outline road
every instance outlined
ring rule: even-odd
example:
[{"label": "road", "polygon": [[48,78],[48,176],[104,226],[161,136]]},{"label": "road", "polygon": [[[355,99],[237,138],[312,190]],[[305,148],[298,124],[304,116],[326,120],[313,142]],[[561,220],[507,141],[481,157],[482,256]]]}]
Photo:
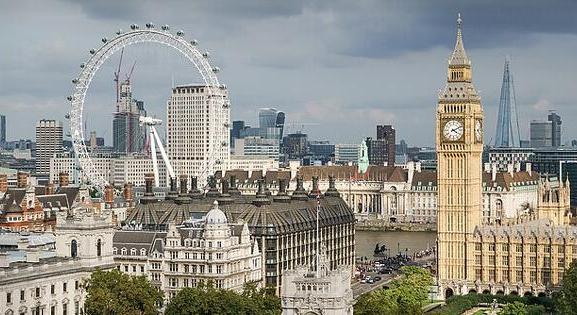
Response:
[{"label": "road", "polygon": [[[373,277],[377,275],[382,278],[381,280],[372,284],[365,283],[361,283],[358,279],[353,280],[351,284],[351,288],[353,291],[353,296],[356,301],[360,295],[370,292],[383,287],[396,277],[400,275],[400,271],[396,271],[391,274],[378,274],[375,272],[368,273],[369,276]],[[430,263],[434,263],[434,257],[430,256],[414,260],[417,264],[422,266]]]}]

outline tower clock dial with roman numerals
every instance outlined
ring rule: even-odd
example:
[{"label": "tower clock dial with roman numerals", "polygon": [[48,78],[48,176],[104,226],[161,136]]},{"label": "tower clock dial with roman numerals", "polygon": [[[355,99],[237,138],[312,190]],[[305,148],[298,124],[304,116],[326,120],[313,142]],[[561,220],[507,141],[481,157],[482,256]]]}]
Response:
[{"label": "tower clock dial with roman numerals", "polygon": [[463,128],[463,124],[461,121],[457,120],[451,120],[447,122],[446,122],[443,128],[443,135],[446,140],[452,141],[456,141],[460,140],[463,136],[464,129]]}]

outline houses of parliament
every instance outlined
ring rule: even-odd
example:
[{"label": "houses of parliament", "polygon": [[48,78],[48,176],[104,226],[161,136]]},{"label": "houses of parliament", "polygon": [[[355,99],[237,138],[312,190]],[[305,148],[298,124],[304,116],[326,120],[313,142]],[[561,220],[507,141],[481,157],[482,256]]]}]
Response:
[{"label": "houses of parliament", "polygon": [[577,257],[577,227],[569,224],[569,182],[543,180],[539,182],[537,206],[535,210],[520,213],[493,223],[482,222],[482,192],[485,188],[482,179],[483,124],[483,109],[480,98],[472,82],[472,71],[471,62],[464,48],[460,15],[457,21],[457,37],[455,47],[448,64],[447,84],[440,92],[436,118],[436,144],[438,163],[437,179],[438,183],[438,286],[441,297],[447,298],[455,294],[480,293],[546,296],[562,282],[564,272]]}]

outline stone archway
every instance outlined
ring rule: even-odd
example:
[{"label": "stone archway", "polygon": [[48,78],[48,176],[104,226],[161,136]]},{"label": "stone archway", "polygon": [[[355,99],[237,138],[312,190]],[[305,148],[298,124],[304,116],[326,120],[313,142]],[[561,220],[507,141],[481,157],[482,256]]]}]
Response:
[{"label": "stone archway", "polygon": [[445,291],[445,299],[447,299],[453,296],[454,294],[454,292],[452,288],[447,288]]},{"label": "stone archway", "polygon": [[490,290],[486,289],[482,291],[482,294],[491,294]]},{"label": "stone archway", "polygon": [[496,295],[504,295],[504,291],[502,290],[498,290],[496,293]]},{"label": "stone archway", "polygon": [[511,290],[510,295],[517,296],[519,295],[517,291],[512,291]]},{"label": "stone archway", "polygon": [[477,294],[477,291],[475,289],[471,289],[471,291],[470,289],[468,293],[471,294]]},{"label": "stone archway", "polygon": [[524,294],[524,296],[533,296],[533,293],[529,291],[526,291]]}]

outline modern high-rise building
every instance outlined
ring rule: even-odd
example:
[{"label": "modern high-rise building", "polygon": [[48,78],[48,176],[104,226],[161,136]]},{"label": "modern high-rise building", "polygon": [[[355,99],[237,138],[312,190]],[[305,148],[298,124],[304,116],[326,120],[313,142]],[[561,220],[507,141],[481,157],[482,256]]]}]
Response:
[{"label": "modern high-rise building", "polygon": [[[208,176],[223,168],[228,164],[230,157],[230,104],[228,100],[228,94],[226,88],[209,88],[203,85],[183,85],[172,88],[172,94],[167,105],[167,135],[166,144],[168,156],[177,175],[198,176],[200,184],[205,184]],[[221,97],[223,101],[219,101]]]},{"label": "modern high-rise building", "polygon": [[141,126],[139,120],[140,116],[146,116],[146,112],[144,108],[144,102],[135,100],[132,96],[131,85],[128,79],[119,84],[119,98],[117,104],[117,110],[113,116],[113,150],[118,153],[126,154],[133,153],[138,153],[142,151],[145,145],[146,135],[145,127]]},{"label": "modern high-rise building", "polygon": [[340,164],[345,164],[350,162],[355,164],[359,158],[359,152],[360,148],[359,144],[335,144],[334,152],[335,158],[335,163]]},{"label": "modern high-rise building", "polygon": [[552,145],[553,147],[557,147],[561,146],[561,126],[562,122],[560,116],[554,112],[550,112],[548,116],[548,121],[551,122],[552,140]]},{"label": "modern high-rise building", "polygon": [[0,145],[3,145],[5,142],[6,144],[6,116],[4,115],[0,115]]},{"label": "modern high-rise building", "polygon": [[530,143],[532,148],[553,147],[553,143],[552,134],[553,136],[552,123],[549,121],[534,121],[536,120],[530,122]]},{"label": "modern high-rise building", "polygon": [[495,141],[495,147],[499,148],[510,147],[520,147],[520,135],[514,85],[513,81],[513,77],[510,71],[509,59],[505,61],[499,108],[496,134]]},{"label": "modern high-rise building", "polygon": [[438,203],[437,237],[438,241],[438,284],[447,297],[455,293],[454,284],[456,280],[467,281],[474,275],[475,256],[470,254],[467,242],[473,235],[477,226],[481,224],[482,204],[482,182],[483,122],[483,111],[480,98],[472,82],[471,62],[464,48],[461,31],[461,20],[459,15],[456,45],[449,61],[447,83],[439,95],[436,123],[436,145],[438,169],[437,173]]},{"label": "modern high-rise building", "polygon": [[307,153],[307,134],[299,133],[292,133],[294,134],[289,134],[284,138],[283,143],[284,152],[288,157],[290,159],[300,159],[304,157]]},{"label": "modern high-rise building", "polygon": [[262,129],[265,138],[271,138],[282,139],[285,120],[285,116],[284,112],[280,111],[273,108],[263,108],[259,110],[259,128]]},{"label": "modern high-rise building", "polygon": [[385,160],[389,166],[393,166],[395,162],[396,148],[396,131],[392,125],[377,125],[377,140],[384,140],[385,152]]},{"label": "modern high-rise building", "polygon": [[54,155],[63,152],[63,127],[61,122],[53,120],[40,120],[36,126],[36,173],[39,175],[49,175],[50,171],[50,159],[54,157]]},{"label": "modern high-rise building", "polygon": [[365,138],[365,143],[367,147],[367,152],[370,165],[383,165],[388,162],[387,155],[387,150],[386,141],[383,139],[374,139],[370,137]]}]

